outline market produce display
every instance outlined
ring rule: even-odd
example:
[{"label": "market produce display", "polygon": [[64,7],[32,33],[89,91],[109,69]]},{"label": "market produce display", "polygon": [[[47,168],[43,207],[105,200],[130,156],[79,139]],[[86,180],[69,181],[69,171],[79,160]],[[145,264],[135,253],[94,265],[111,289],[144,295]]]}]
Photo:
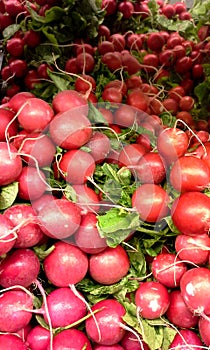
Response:
[{"label": "market produce display", "polygon": [[210,236],[210,49],[210,1],[195,0],[190,10],[183,1],[172,4],[159,0],[130,1],[126,0],[38,0],[34,1],[0,0],[1,74],[0,141],[0,350],[73,350],[130,350],[207,349],[210,345]]}]

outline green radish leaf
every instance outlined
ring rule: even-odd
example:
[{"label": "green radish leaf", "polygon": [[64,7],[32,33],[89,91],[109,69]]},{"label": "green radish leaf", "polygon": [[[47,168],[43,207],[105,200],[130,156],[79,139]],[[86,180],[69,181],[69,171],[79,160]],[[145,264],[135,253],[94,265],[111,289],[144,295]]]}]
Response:
[{"label": "green radish leaf", "polygon": [[141,246],[141,243],[138,237],[134,237],[131,241],[130,239],[127,246],[125,242],[125,248],[128,255],[129,256],[130,264],[129,274],[133,277],[137,277],[138,278],[143,277],[145,278],[147,266],[144,253]]},{"label": "green radish leaf", "polygon": [[40,260],[44,260],[55,248],[55,246],[53,245],[48,248],[46,244],[43,245],[39,246],[37,246],[33,247],[33,249],[35,253],[39,259]]},{"label": "green radish leaf", "polygon": [[3,30],[2,34],[4,39],[7,40],[12,37],[13,37],[13,36],[20,28],[20,24],[12,24],[8,26]]},{"label": "green radish leaf", "polygon": [[2,186],[0,190],[0,210],[4,210],[11,206],[15,201],[18,194],[18,182],[14,182],[6,186]]},{"label": "green radish leaf", "polygon": [[94,104],[89,102],[88,104],[89,106],[89,112],[88,117],[90,121],[94,124],[101,124],[108,125],[108,123],[105,118],[104,118],[102,114],[94,105]]},{"label": "green radish leaf", "polygon": [[68,80],[66,76],[56,72],[49,71],[48,73],[50,77],[53,81],[58,89],[59,90],[61,91],[69,89],[70,85],[70,81]]}]

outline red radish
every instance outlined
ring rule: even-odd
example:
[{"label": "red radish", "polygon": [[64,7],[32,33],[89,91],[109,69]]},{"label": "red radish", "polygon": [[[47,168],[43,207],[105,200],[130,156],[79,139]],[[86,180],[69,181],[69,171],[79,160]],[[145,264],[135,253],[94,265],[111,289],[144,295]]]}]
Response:
[{"label": "red radish", "polygon": [[194,192],[187,192],[182,194],[174,201],[172,205],[171,212],[172,219],[174,224],[177,228],[182,234],[186,234],[191,236],[205,234],[203,233],[208,233],[210,225],[210,198],[203,193],[192,191]]},{"label": "red radish", "polygon": [[55,113],[65,112],[69,110],[77,107],[77,108],[82,106],[86,106],[86,108],[84,107],[82,109],[83,113],[86,112],[85,115],[87,115],[88,109],[87,100],[80,94],[77,91],[73,90],[65,90],[58,92],[54,97],[52,101],[52,106]]},{"label": "red radish", "polygon": [[95,65],[95,61],[92,55],[86,52],[82,52],[77,55],[75,63],[76,63],[76,68],[77,66],[78,70],[80,73],[89,74],[93,71]]},{"label": "red radish", "polygon": [[102,0],[101,7],[103,9],[106,11],[106,15],[108,16],[114,14],[116,12],[117,8],[117,1],[115,0]]},{"label": "red radish", "polygon": [[187,72],[192,68],[193,64],[192,58],[188,56],[184,56],[184,57],[179,58],[176,60],[175,67],[176,72],[180,74],[183,74]]},{"label": "red radish", "polygon": [[47,329],[39,325],[37,325],[33,327],[28,334],[26,340],[26,342],[29,346],[31,350],[46,350],[46,349],[50,342],[50,331]]},{"label": "red radish", "polygon": [[28,294],[21,290],[12,290],[1,293],[0,298],[1,301],[0,306],[0,332],[9,333],[16,333],[27,325],[28,325],[32,317],[33,303],[32,297]]},{"label": "red radish", "polygon": [[57,241],[54,245],[54,249],[44,260],[43,266],[46,276],[51,283],[58,287],[67,287],[71,284],[75,284],[81,281],[85,276],[87,272],[88,268],[88,260],[87,255],[78,248],[73,245],[61,241]]},{"label": "red radish", "polygon": [[83,251],[86,253],[91,254],[97,254],[102,251],[107,247],[106,240],[106,239],[101,237],[98,230],[97,225],[98,222],[96,214],[90,212],[82,216],[81,223],[79,228],[76,232],[74,236],[76,245]]},{"label": "red radish", "polygon": [[[34,166],[39,165],[39,167],[50,166],[56,152],[56,149],[54,144],[48,135],[44,134],[36,133],[29,133],[24,139],[21,145],[20,146],[19,152],[25,155],[22,155],[22,158],[29,164]],[[29,156],[26,155],[28,154]]]},{"label": "red radish", "polygon": [[95,161],[93,157],[88,153],[87,152],[80,149],[76,149],[78,150],[70,150],[68,151],[63,155],[59,164],[59,167],[62,175],[64,179],[72,184],[76,184],[77,185],[86,183],[88,178],[92,176],[95,170]]},{"label": "red radish", "polygon": [[[76,296],[70,288],[65,287],[61,287],[54,290],[50,292],[47,296],[47,302],[49,314],[52,324],[52,328],[64,327],[78,321],[86,315],[86,306],[84,302]],[[48,319],[45,313],[44,315],[45,322],[48,322]],[[45,309],[44,304],[41,308]]]},{"label": "red radish", "polygon": [[134,10],[134,6],[132,2],[130,1],[124,0],[124,1],[118,4],[118,11],[122,13],[123,14],[123,18],[128,19],[132,17]]},{"label": "red radish", "polygon": [[29,98],[28,100],[27,98],[25,105],[22,106],[22,108],[19,112],[18,116],[18,120],[20,124],[26,131],[31,132],[36,132],[43,131],[49,124],[53,118],[54,117],[54,113],[50,105],[45,101],[39,98]]},{"label": "red radish", "polygon": [[173,51],[171,50],[173,49],[166,49],[162,51],[161,51],[159,55],[159,60],[160,64],[166,67],[169,67],[173,65],[175,60],[175,56]]},{"label": "red radish", "polygon": [[4,211],[4,217],[10,220],[13,225],[13,227],[17,227],[16,230],[17,237],[14,244],[14,248],[27,248],[32,247],[36,245],[41,241],[43,237],[43,233],[38,225],[36,216],[34,211],[31,205],[25,204],[16,204],[11,206]]},{"label": "red radish", "polygon": [[6,288],[10,287],[14,285],[20,285],[24,287],[29,287],[37,278],[38,274],[40,270],[40,264],[38,259],[34,252],[30,249],[22,249],[20,248],[16,250],[11,250],[7,256],[1,261],[0,265],[1,269],[0,274],[0,285]]},{"label": "red radish", "polygon": [[24,51],[24,43],[23,39],[19,38],[12,37],[14,38],[9,39],[6,44],[6,49],[8,53],[14,57],[21,57],[23,55]]},{"label": "red radish", "polygon": [[148,105],[148,101],[146,97],[142,92],[140,89],[133,89],[127,96],[126,103],[131,106],[135,108],[139,109],[145,112],[147,111]]},{"label": "red radish", "polygon": [[103,92],[102,93],[102,97],[103,101],[106,101],[119,104],[122,102],[123,97],[122,93],[118,88],[114,87],[108,87],[110,88],[105,88]]},{"label": "red radish", "polygon": [[37,71],[39,78],[44,79],[49,79],[49,77],[48,70],[53,71],[53,67],[50,65],[46,63],[44,63],[40,64],[37,68]]},{"label": "red radish", "polygon": [[[0,350],[5,350],[5,349],[9,350],[13,350],[14,348],[17,350],[27,350],[28,348],[27,344],[17,335],[7,333],[5,334],[1,334],[0,337]],[[37,349],[35,350],[39,350],[41,349]]]},{"label": "red radish", "polygon": [[36,96],[33,93],[25,91],[22,91],[13,96],[9,101],[9,108],[11,108],[16,114],[20,108],[23,104],[24,105],[27,100]]},{"label": "red radish", "polygon": [[119,106],[119,108],[115,111],[114,116],[114,122],[118,125],[119,125],[123,127],[132,127],[137,121],[138,114],[138,110],[128,105],[123,104]]},{"label": "red radish", "polygon": [[40,213],[39,212],[46,204],[50,204],[50,202],[58,198],[56,197],[51,194],[44,194],[44,195],[35,200],[31,202],[31,204],[36,213]]},{"label": "red radish", "polygon": [[193,156],[183,156],[178,159],[173,165],[170,172],[170,182],[173,187],[178,191],[182,192],[193,191],[202,191],[209,186],[210,182],[210,172],[208,167],[204,160],[198,158]]},{"label": "red radish", "polygon": [[[100,301],[94,304],[91,311],[99,310],[95,315],[95,320],[92,316],[86,320],[85,325],[86,332],[89,338],[94,342],[101,345],[112,345],[116,344],[121,340],[125,333],[125,331],[122,327],[124,322],[122,318],[125,313],[125,309],[116,299],[108,299]],[[109,322],[106,321],[109,320]]]},{"label": "red radish", "polygon": [[138,163],[142,156],[148,152],[148,151],[145,147],[140,144],[134,143],[130,144],[128,144],[124,146],[120,152],[118,160],[121,167],[122,166],[131,167],[131,171],[132,169],[133,166],[135,171],[135,167]]},{"label": "red radish", "polygon": [[4,186],[9,184],[13,182],[18,178],[21,173],[22,169],[22,164],[21,157],[18,155],[17,150],[14,146],[10,144],[10,145],[5,142],[0,142],[0,186]]},{"label": "red radish", "polygon": [[177,2],[173,5],[175,10],[176,14],[179,14],[186,11],[187,7],[186,9],[186,4],[180,1],[181,2]]},{"label": "red radish", "polygon": [[151,73],[155,73],[157,70],[157,66],[158,68],[159,62],[158,56],[157,54],[147,53],[143,58],[143,64],[142,66],[146,72]]},{"label": "red radish", "polygon": [[98,344],[94,346],[93,349],[94,350],[124,350],[124,348],[119,344],[109,345],[111,346],[101,345]]},{"label": "red radish", "polygon": [[100,26],[99,24],[98,30],[98,34],[101,39],[102,36],[102,38],[104,37],[105,39],[109,39],[110,35],[110,29],[106,26],[102,24]]},{"label": "red radish", "polygon": [[0,27],[1,31],[3,30],[10,25],[14,24],[13,23],[13,19],[11,15],[8,14],[10,13],[4,13],[0,12]]},{"label": "red radish", "polygon": [[136,209],[139,214],[141,220],[149,222],[155,223],[159,221],[164,217],[168,215],[169,211],[168,205],[169,203],[169,197],[167,193],[161,186],[153,184],[143,184],[137,188],[132,196],[132,206]]},{"label": "red radish", "polygon": [[171,4],[166,4],[162,7],[162,11],[163,15],[164,15],[169,19],[171,19],[175,14],[175,10],[173,5]]},{"label": "red radish", "polygon": [[104,40],[98,43],[98,50],[99,54],[103,56],[104,55],[109,52],[113,52],[115,51],[114,46],[115,45],[111,42],[107,40]]},{"label": "red radish", "polygon": [[165,178],[166,176],[166,166],[163,160],[159,154],[151,151],[143,155],[139,161],[136,167],[136,172],[137,176],[141,183],[148,183],[161,184]]},{"label": "red radish", "polygon": [[92,132],[91,124],[86,115],[87,110],[85,106],[81,106],[76,108],[66,111],[62,113],[59,113],[54,117],[49,126],[50,135],[54,143],[67,150],[80,148],[82,146],[90,139]]},{"label": "red radish", "polygon": [[205,314],[210,314],[210,305],[209,301],[210,301],[208,292],[210,287],[210,270],[205,267],[195,267],[197,268],[192,268],[186,271],[182,277],[180,283],[180,287],[183,299],[188,307],[194,314],[199,316]]},{"label": "red radish", "polygon": [[142,43],[142,39],[140,35],[135,33],[131,33],[126,36],[126,46],[131,50],[137,50],[135,51],[141,50],[143,42]]},{"label": "red radish", "polygon": [[84,215],[89,212],[93,212],[95,213],[99,211],[100,207],[99,199],[99,195],[90,187],[89,188],[86,184],[82,184],[80,185],[73,185],[72,187],[75,192],[75,197],[74,199],[77,206],[78,207],[81,209],[81,214]]},{"label": "red radish", "polygon": [[187,329],[181,329],[175,336],[169,347],[169,349],[176,349],[176,348],[180,350],[187,350],[191,348],[192,348],[195,350],[200,350],[203,346],[202,342],[197,334],[191,330]]},{"label": "red radish", "polygon": [[209,316],[205,317],[205,316],[199,318],[198,326],[199,332],[201,339],[205,345],[210,346],[210,321]]},{"label": "red radish", "polygon": [[185,95],[185,96],[182,97],[179,102],[179,107],[180,109],[185,111],[189,111],[193,108],[194,104],[194,100],[193,97]]},{"label": "red radish", "polygon": [[16,58],[18,59],[14,59],[9,63],[9,67],[13,76],[15,76],[17,78],[23,78],[27,72],[28,70],[27,62],[24,60],[20,59]]},{"label": "red radish", "polygon": [[[78,350],[83,349],[90,350],[92,349],[91,344],[88,338],[85,334],[85,333],[78,329],[66,329],[68,330],[63,330],[59,333],[54,336],[53,343],[53,350],[70,349]],[[51,350],[50,346],[49,346],[45,349],[47,350]]]},{"label": "red radish", "polygon": [[[195,124],[194,120],[192,116],[189,112],[185,111],[180,111],[176,114],[176,118],[179,119],[189,126],[192,130],[193,129],[195,128]],[[183,123],[182,122],[178,122],[177,125],[180,129],[184,127]]]},{"label": "red radish", "polygon": [[113,43],[115,51],[117,51],[122,52],[120,51],[124,50],[125,46],[126,43],[125,38],[122,34],[116,33],[112,34],[109,38],[109,41]]},{"label": "red radish", "polygon": [[117,70],[121,69],[122,65],[122,57],[120,53],[116,51],[112,52],[109,51],[104,54],[103,53],[102,60],[101,58],[103,64],[107,65],[108,69],[112,72],[115,72],[113,71]]},{"label": "red radish", "polygon": [[104,87],[104,89],[111,88],[111,87],[118,88],[120,92],[121,92],[123,96],[126,96],[127,94],[127,87],[125,82],[117,79],[113,80],[112,80],[107,83]]},{"label": "red radish", "polygon": [[187,265],[178,258],[175,254],[171,253],[159,253],[153,260],[151,265],[151,269],[154,277],[161,283],[167,287],[170,288],[174,288],[179,286],[181,278],[186,271],[187,269]]},{"label": "red radish", "polygon": [[90,151],[89,152],[94,159],[96,163],[101,163],[106,157],[110,151],[111,147],[111,144],[109,139],[106,135],[99,131],[95,131],[92,135],[89,140],[85,145]]},{"label": "red radish", "polygon": [[165,41],[162,35],[158,32],[150,33],[147,39],[147,44],[148,48],[152,51],[161,51],[162,48],[165,42]]},{"label": "red radish", "polygon": [[0,118],[1,122],[0,133],[0,142],[5,141],[6,141],[6,136],[8,139],[16,135],[18,131],[18,125],[17,120],[15,120],[12,122],[13,117],[14,119],[15,114],[11,111],[10,110],[1,108],[0,111]]},{"label": "red radish", "polygon": [[25,10],[25,8],[19,0],[8,0],[6,1],[5,2],[5,11],[11,15],[13,17],[15,17],[21,13],[23,13]]},{"label": "red radish", "polygon": [[80,77],[77,78],[75,82],[75,90],[79,92],[84,93],[90,89],[94,91],[96,87],[96,83],[95,79],[91,76],[86,74],[81,74]]},{"label": "red radish", "polygon": [[122,59],[122,65],[125,71],[127,71],[129,75],[135,74],[138,73],[141,68],[141,66],[139,62],[136,57],[135,57],[130,53],[124,52],[121,53]]},{"label": "red radish", "polygon": [[73,235],[79,227],[81,219],[81,215],[80,210],[74,203],[66,199],[56,199],[51,201],[42,207],[39,211],[39,215],[38,217],[41,229],[46,235],[53,238],[62,239],[67,238]]},{"label": "red radish", "polygon": [[78,68],[76,64],[76,57],[71,58],[67,59],[66,63],[65,64],[65,71],[68,73],[79,74],[79,72]]},{"label": "red radish", "polygon": [[181,328],[191,328],[195,327],[198,323],[199,317],[194,315],[189,309],[184,301],[180,290],[172,290],[170,293],[170,303],[168,308],[166,312],[166,315],[169,321],[174,325]]},{"label": "red radish", "polygon": [[109,285],[119,282],[128,272],[130,265],[129,259],[127,254],[123,247],[119,245],[117,247],[113,248],[108,247],[101,252],[90,256],[89,265],[89,273],[92,278],[100,284]]},{"label": "red radish", "polygon": [[10,251],[13,247],[16,241],[16,237],[14,229],[14,226],[12,222],[9,218],[5,217],[5,215],[1,214],[0,215],[0,256],[2,256]]},{"label": "red radish", "polygon": [[94,49],[93,46],[89,45],[91,44],[86,43],[82,43],[81,46],[79,43],[76,47],[76,56],[77,56],[81,53],[87,53],[92,55],[93,57],[94,53]]},{"label": "red radish", "polygon": [[158,135],[157,142],[157,147],[158,151],[163,158],[168,162],[166,163],[171,163],[175,161],[180,157],[184,155],[187,150],[189,141],[187,134],[183,131],[177,128],[166,128]]},{"label": "red radish", "polygon": [[192,263],[198,265],[203,265],[207,263],[209,255],[210,247],[210,239],[207,233],[205,233],[201,235],[196,235],[192,237],[187,235],[183,234],[178,235],[175,240],[175,248],[178,255],[180,259],[191,262]]},{"label": "red radish", "polygon": [[122,339],[120,343],[123,347],[124,350],[150,350],[149,346],[142,340],[140,336],[140,341],[134,333],[130,331],[126,331],[125,334]]},{"label": "red radish", "polygon": [[149,281],[147,282],[142,282],[139,286],[135,293],[135,303],[137,307],[138,312],[141,316],[142,317],[148,319],[155,319],[160,317],[165,314],[169,306],[169,294],[167,288],[162,284],[158,282],[154,281]]},{"label": "red radish", "polygon": [[171,98],[168,98],[164,99],[162,103],[165,110],[170,112],[174,115],[176,115],[178,111],[179,108],[178,103],[177,101]]},{"label": "red radish", "polygon": [[180,85],[176,86],[172,88],[168,91],[168,97],[171,98],[172,98],[178,102],[179,102],[181,98],[185,95],[185,91],[182,86],[178,86]]},{"label": "red radish", "polygon": [[40,44],[41,40],[40,32],[39,31],[35,31],[31,29],[29,30],[24,33],[24,37],[23,39],[26,45],[31,48],[34,48]]},{"label": "red radish", "polygon": [[20,174],[17,179],[18,182],[19,190],[18,194],[19,198],[26,200],[32,200],[30,201],[37,199],[42,195],[43,195],[47,187],[46,182],[46,177],[43,171],[39,170],[36,169],[38,168],[26,166],[22,170]]},{"label": "red radish", "polygon": [[132,76],[128,78],[125,82],[128,90],[134,89],[136,88],[140,88],[142,84],[142,80],[140,76],[132,75]]},{"label": "red radish", "polygon": [[107,122],[109,124],[113,124],[114,122],[114,116],[111,110],[106,108],[99,105],[98,110],[102,115],[106,123]]}]

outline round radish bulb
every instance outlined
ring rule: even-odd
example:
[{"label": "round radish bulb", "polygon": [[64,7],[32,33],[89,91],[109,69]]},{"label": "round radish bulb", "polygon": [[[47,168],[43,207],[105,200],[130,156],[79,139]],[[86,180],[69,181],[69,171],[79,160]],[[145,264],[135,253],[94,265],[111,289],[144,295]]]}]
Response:
[{"label": "round radish bulb", "polygon": [[107,89],[106,87],[102,93],[102,97],[103,101],[106,101],[111,102],[116,104],[120,104],[122,102],[123,96],[121,91],[116,87],[108,87]]},{"label": "round radish bulb", "polygon": [[[78,111],[81,109],[84,114],[84,111],[86,116],[88,111],[88,106],[87,101],[81,94],[76,91],[72,90],[64,90],[59,92],[54,96],[54,97],[52,101],[52,106],[55,113],[65,112],[69,110],[71,110],[77,107]],[[86,107],[81,107],[84,106]]]},{"label": "round radish bulb", "polygon": [[170,303],[168,308],[166,312],[166,315],[169,321],[174,325],[180,328],[192,328],[196,327],[198,323],[199,317],[194,315],[189,309],[186,304],[183,298],[180,290],[172,290],[170,294]]},{"label": "round radish bulb", "polygon": [[149,151],[142,145],[135,143],[131,143],[133,144],[128,144],[124,146],[120,152],[118,160],[121,167],[122,166],[130,167],[132,171],[132,167],[134,167],[134,172],[136,166],[143,155]]},{"label": "round radish bulb", "polygon": [[204,316],[199,318],[198,326],[199,332],[200,335],[202,340],[206,346],[210,346],[210,320],[209,316]]},{"label": "round radish bulb", "polygon": [[20,108],[24,105],[27,100],[35,97],[35,95],[30,92],[26,91],[21,91],[12,97],[9,101],[9,108],[10,108],[16,113],[18,112]]},{"label": "round radish bulb", "polygon": [[81,218],[81,214],[80,210],[76,205],[76,204],[66,199],[52,199],[51,201],[42,207],[39,211],[39,215],[38,217],[41,230],[49,237],[59,239],[63,239],[68,238],[73,235],[80,226]]},{"label": "round radish bulb", "polygon": [[128,256],[124,248],[120,246],[114,248],[108,247],[101,252],[90,256],[89,263],[89,273],[92,278],[98,283],[106,285],[110,285],[119,282],[123,277],[127,275],[130,267],[130,264]]},{"label": "round radish bulb", "polygon": [[19,176],[22,170],[22,164],[21,157],[16,153],[18,152],[16,148],[12,145],[7,145],[7,143],[5,142],[0,142],[0,186],[4,186],[9,184],[15,181]]},{"label": "round radish bulb", "polygon": [[[82,349],[91,350],[92,348],[91,344],[88,338],[85,334],[85,333],[80,330],[76,329],[66,329],[68,330],[63,330],[59,333],[54,336],[53,341],[53,350],[60,350],[65,349],[78,350]],[[51,350],[50,344],[46,349],[47,350]]]},{"label": "round radish bulb", "polygon": [[96,344],[95,346],[94,344],[93,350],[124,350],[124,349],[121,345],[117,344],[112,345],[108,346],[110,345],[102,345]]},{"label": "round radish bulb", "polygon": [[4,142],[6,141],[6,137],[8,138],[12,138],[12,137],[17,135],[18,131],[18,124],[16,119],[12,122],[11,122],[15,115],[15,114],[13,111],[6,109],[1,108],[0,111],[0,118],[1,122],[0,131],[0,142]]},{"label": "round radish bulb", "polygon": [[59,166],[61,173],[61,174],[66,181],[76,185],[83,184],[87,183],[88,177],[92,176],[95,170],[95,161],[93,157],[88,153],[87,152],[80,149],[76,149],[78,150],[70,150],[65,153],[64,154],[61,159]]},{"label": "round radish bulb", "polygon": [[27,166],[23,167],[22,171],[17,179],[19,188],[18,194],[19,198],[26,200],[30,200],[32,201],[36,199],[37,199],[43,195],[47,188],[46,181],[46,177],[43,171],[39,170],[38,171],[35,167],[31,167]]},{"label": "round radish bulb", "polygon": [[96,214],[90,212],[82,216],[81,223],[79,228],[76,232],[74,236],[76,245],[83,251],[86,253],[91,254],[96,254],[102,251],[107,247],[106,240],[106,239],[101,237],[98,230],[97,225],[98,222]]},{"label": "round radish bulb", "polygon": [[75,284],[81,281],[85,276],[87,272],[88,268],[88,260],[87,255],[78,248],[72,245],[65,242],[59,241],[54,244],[54,249],[44,260],[44,269],[46,276],[51,283],[58,287],[67,287],[71,284]]},{"label": "round radish bulb", "polygon": [[210,314],[210,299],[209,295],[210,281],[210,270],[205,267],[198,267],[187,270],[182,277],[180,283],[180,288],[184,301],[188,307],[194,314],[199,316],[205,314]]},{"label": "round radish bulb", "polygon": [[[5,349],[9,350],[13,350],[14,348],[17,350],[27,350],[28,348],[27,344],[22,341],[20,337],[16,335],[7,333],[8,334],[0,334],[0,350],[5,350]],[[41,349],[37,349],[35,350],[39,350]]]},{"label": "round radish bulb", "polygon": [[0,214],[0,256],[2,256],[7,253],[12,249],[15,244],[16,240],[16,236],[14,230],[14,226],[11,220],[3,215],[5,214]]},{"label": "round radish bulb", "polygon": [[[113,72],[118,69],[121,69],[122,67],[122,57],[121,53],[120,53],[116,51],[113,52],[109,50],[105,53],[104,53],[101,59],[102,63],[106,65],[111,72]],[[101,48],[100,46],[100,50],[101,52]],[[112,42],[111,45],[113,45]]]},{"label": "round radish bulb", "polygon": [[97,164],[103,162],[106,157],[110,151],[111,147],[111,144],[109,139],[106,135],[99,131],[95,131],[92,135],[89,140],[85,145],[89,150],[89,152],[92,156]]},{"label": "round radish bulb", "polygon": [[78,68],[79,73],[81,73],[90,74],[93,70],[95,65],[95,61],[93,56],[90,54],[86,52],[82,52],[77,55],[75,63],[76,63],[76,67]]},{"label": "round radish bulb", "polygon": [[148,107],[148,102],[147,98],[143,92],[139,89],[133,89],[127,96],[126,103],[131,106],[140,110],[146,112]]},{"label": "round radish bulb", "polygon": [[163,158],[170,164],[185,154],[188,148],[189,140],[187,135],[184,131],[177,128],[166,128],[158,135],[157,142],[157,147],[158,151]]},{"label": "round radish bulb", "polygon": [[43,131],[49,124],[53,118],[54,114],[53,110],[49,104],[45,101],[39,98],[30,98],[26,100],[25,105],[23,105],[21,110],[19,110],[18,119],[18,120],[20,124],[26,131],[31,132],[36,132]]},{"label": "round radish bulb", "polygon": [[[78,321],[86,315],[86,306],[84,302],[76,296],[70,288],[65,287],[63,288],[58,288],[50,292],[47,296],[47,302],[49,315],[52,323],[52,328],[64,327]],[[44,318],[46,323],[48,323],[48,319],[46,313],[44,313]],[[45,306],[43,304],[42,309],[45,310]]]},{"label": "round radish bulb", "polygon": [[25,249],[22,248],[12,251],[2,260],[0,264],[1,268],[0,275],[0,285],[4,287],[4,288],[8,288],[15,285],[20,285],[24,287],[29,287],[36,280],[40,270],[40,264],[39,260],[34,252],[30,249]]},{"label": "round radish bulb", "polygon": [[166,166],[163,160],[159,154],[159,153],[152,152],[148,152],[140,159],[136,167],[136,173],[138,178],[141,183],[152,183],[157,184],[157,185],[162,183],[166,176]]},{"label": "round radish bulb", "polygon": [[112,345],[116,344],[121,340],[125,333],[125,330],[122,328],[124,323],[122,318],[125,314],[125,309],[117,300],[113,299],[107,299],[98,302],[92,306],[92,311],[99,310],[95,315],[96,322],[92,316],[86,320],[85,325],[86,332],[89,338],[95,343],[102,345]]},{"label": "round radish bulb", "polygon": [[50,135],[54,143],[67,150],[72,149],[77,149],[87,143],[91,136],[92,132],[91,124],[86,115],[87,111],[86,106],[82,106],[66,111],[62,113],[58,113],[51,122],[49,127]]},{"label": "round radish bulb", "polygon": [[177,258],[175,254],[171,253],[162,253],[158,255],[153,259],[152,263],[151,268],[153,275],[158,281],[164,285],[169,288],[174,288],[179,286],[181,278],[187,270],[187,268],[186,264],[182,262],[179,258]]},{"label": "round radish bulb", "polygon": [[122,126],[123,127],[132,127],[137,121],[137,112],[135,109],[128,105],[120,105],[118,109],[116,111],[114,115],[114,122],[118,125]]},{"label": "round radish bulb", "polygon": [[[138,334],[136,335],[132,332],[130,331],[126,331],[125,334],[122,339],[120,343],[123,347],[124,350],[150,350],[149,346],[142,340],[140,335]],[[138,335],[138,339],[137,336],[137,335]]]},{"label": "round radish bulb", "polygon": [[141,66],[139,62],[136,57],[134,57],[129,51],[127,52],[123,52],[121,53],[122,65],[125,71],[127,71],[129,75],[135,74],[138,73],[141,68]]},{"label": "round radish bulb", "polygon": [[50,331],[47,329],[39,325],[37,325],[33,327],[28,334],[26,340],[26,342],[29,346],[31,350],[46,350],[48,345],[50,344]]},{"label": "round radish bulb", "polygon": [[88,90],[95,91],[96,87],[96,82],[94,78],[90,75],[85,74],[81,74],[75,81],[75,90],[82,93],[86,93]]},{"label": "round radish bulb", "polygon": [[165,43],[164,37],[159,33],[157,32],[156,32],[149,34],[149,35],[147,39],[147,46],[150,50],[155,51],[161,51],[162,48]]},{"label": "round radish bulb", "polygon": [[73,185],[72,187],[75,192],[75,202],[77,206],[81,209],[81,214],[84,215],[90,212],[98,212],[100,208],[99,197],[93,189],[85,184],[86,185],[81,184],[83,185]]},{"label": "round radish bulb", "polygon": [[16,230],[17,237],[14,243],[14,248],[27,248],[32,247],[36,245],[41,241],[43,237],[43,233],[38,225],[36,215],[33,209],[30,205],[26,204],[17,204],[7,208],[4,212],[4,216],[9,220],[10,220],[14,227],[18,227]]},{"label": "round radish bulb", "polygon": [[169,203],[169,197],[167,193],[161,186],[153,184],[144,184],[139,186],[135,191],[132,196],[132,206],[136,209],[139,214],[141,220],[149,222],[155,223],[159,221],[164,217],[168,215],[169,211],[168,205]]},{"label": "round radish bulb", "polygon": [[203,348],[203,346],[202,341],[201,341],[199,336],[194,332],[188,329],[181,329],[175,336],[169,347],[169,349],[173,349],[186,350],[193,348],[195,350],[199,350]]},{"label": "round radish bulb", "polygon": [[132,17],[134,10],[134,6],[132,2],[130,1],[124,0],[126,1],[124,1],[120,3],[119,3],[118,7],[118,11],[122,13],[124,19],[128,19]]},{"label": "round radish bulb", "polygon": [[135,302],[138,311],[141,316],[142,317],[148,319],[155,319],[160,317],[165,314],[169,306],[170,301],[169,300],[169,295],[168,291],[166,287],[160,283],[155,281],[147,281],[149,282],[145,282],[141,283],[135,293]]},{"label": "round radish bulb", "polygon": [[209,255],[210,247],[210,239],[207,233],[205,233],[201,235],[190,236],[183,234],[178,235],[175,240],[175,247],[177,254],[179,257],[181,259],[197,265],[203,265],[207,263]]},{"label": "round radish bulb", "polygon": [[208,233],[210,226],[210,198],[203,193],[197,192],[187,192],[182,194],[174,201],[172,205],[171,212],[172,219],[174,224],[177,228],[182,234],[186,234],[191,236],[205,234],[203,233]]},{"label": "round radish bulb", "polygon": [[28,294],[23,291],[19,290],[10,290],[12,291],[7,291],[1,294],[0,297],[1,302],[0,305],[0,332],[9,333],[16,333],[27,325],[28,325],[32,318],[33,302],[32,298]]}]

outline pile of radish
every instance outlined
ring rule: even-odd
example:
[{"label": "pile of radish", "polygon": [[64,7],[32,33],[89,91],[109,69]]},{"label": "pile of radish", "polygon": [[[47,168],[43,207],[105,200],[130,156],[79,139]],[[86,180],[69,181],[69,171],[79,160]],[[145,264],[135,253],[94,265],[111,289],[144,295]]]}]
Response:
[{"label": "pile of radish", "polygon": [[[209,24],[203,16],[203,11],[210,11],[208,1],[196,2],[190,11],[182,1],[173,5],[157,0],[142,1],[114,0],[88,1],[88,6],[71,1],[38,0],[34,1],[2,0],[0,4],[0,23],[3,49],[0,118],[0,350],[67,350],[129,350],[208,349],[210,345],[210,236],[210,99]],[[71,27],[78,20],[78,34]],[[92,20],[92,26],[86,21],[86,17]]]}]

